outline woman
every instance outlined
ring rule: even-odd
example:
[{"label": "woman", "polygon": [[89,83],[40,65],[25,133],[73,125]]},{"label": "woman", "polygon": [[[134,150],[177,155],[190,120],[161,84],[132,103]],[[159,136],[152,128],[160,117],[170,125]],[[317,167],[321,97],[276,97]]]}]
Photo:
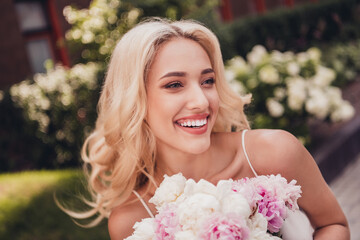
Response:
[{"label": "woman", "polygon": [[[249,125],[243,112],[244,103],[249,103],[249,97],[241,98],[230,90],[224,78],[224,69],[219,44],[214,34],[202,25],[189,21],[169,22],[162,20],[152,20],[140,24],[124,35],[117,45],[113,53],[98,108],[99,114],[95,129],[85,142],[83,152],[83,159],[90,167],[89,183],[94,194],[93,211],[78,217],[88,217],[100,212],[99,218],[94,223],[98,222],[104,217],[108,217],[109,232],[112,239],[122,239],[132,234],[134,223],[156,213],[155,207],[148,202],[165,174],[172,175],[180,172],[186,177],[196,180],[205,179],[215,184],[222,179],[238,179],[259,175],[280,174],[288,180],[296,179],[303,192],[299,204],[314,228],[314,239],[349,239],[349,231],[346,219],[334,196],[325,182],[313,159],[295,137],[285,131],[277,130],[249,130]],[[290,231],[297,236],[304,230],[295,228]]]}]

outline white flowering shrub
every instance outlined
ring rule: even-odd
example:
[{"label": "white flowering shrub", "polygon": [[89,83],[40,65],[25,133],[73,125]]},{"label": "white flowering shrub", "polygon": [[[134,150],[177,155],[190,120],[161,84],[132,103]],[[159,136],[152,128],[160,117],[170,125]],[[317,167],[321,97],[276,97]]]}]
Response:
[{"label": "white flowering shrub", "polygon": [[31,80],[27,80],[15,85],[9,90],[0,93],[0,110],[6,117],[0,118],[0,144],[6,151],[0,151],[0,162],[7,162],[6,166],[0,164],[0,170],[18,170],[26,168],[47,168],[73,166],[80,163],[79,152],[84,140],[84,134],[92,129],[96,119],[96,110],[101,84],[103,80],[106,62],[120,37],[142,19],[151,16],[165,17],[170,19],[193,18],[198,19],[202,17],[212,20],[215,15],[215,6],[219,5],[219,0],[200,1],[196,0],[173,0],[169,1],[159,0],[144,1],[140,0],[93,0],[88,8],[78,9],[72,6],[65,7],[63,11],[66,19],[72,26],[66,34],[67,43],[71,50],[81,53],[81,59],[74,59],[74,62],[87,64],[78,64],[70,68],[66,68],[60,65],[48,68],[47,74],[35,74]]},{"label": "white flowering shrub", "polygon": [[336,122],[349,120],[354,114],[354,109],[350,103],[342,98],[340,89],[332,85],[336,77],[336,72],[329,68],[323,66],[321,62],[321,51],[316,48],[311,48],[304,52],[297,53],[289,52],[282,53],[278,51],[268,52],[263,46],[257,45],[246,55],[246,60],[238,56],[228,61],[226,65],[226,76],[235,91],[241,94],[252,94],[253,101],[251,105],[250,119],[254,128],[279,128],[288,130],[297,136],[306,144],[310,141],[307,130],[306,120],[311,117]]},{"label": "white flowering shrub", "polygon": [[116,0],[93,0],[88,8],[82,9],[77,9],[71,6],[64,7],[63,13],[66,19],[73,27],[66,33],[66,39],[74,44],[78,44],[83,49],[81,54],[84,59],[94,61],[105,60],[107,56],[111,53],[116,43],[122,35],[125,32],[137,23],[141,10],[124,1]]},{"label": "white flowering shrub", "polygon": [[73,27],[67,32],[65,37],[72,47],[76,49],[81,48],[82,50],[81,55],[84,61],[102,61],[106,60],[123,34],[137,24],[142,18],[154,16],[172,19],[179,19],[188,17],[198,19],[209,15],[209,12],[215,12],[215,7],[219,4],[219,0],[209,0],[205,1],[191,0],[184,1],[182,0],[174,0],[170,1],[158,0],[145,1],[139,0],[93,0],[88,8],[82,9],[78,9],[72,6],[68,6],[64,8],[63,13],[66,19]]},{"label": "white flowering shrub", "polygon": [[339,86],[343,86],[350,82],[355,81],[356,77],[360,72],[360,40],[352,41],[353,42],[341,43],[333,44],[327,47],[322,56],[322,60],[325,65],[335,70],[337,74],[336,78],[333,85]]},{"label": "white flowering shrub", "polygon": [[78,148],[83,140],[84,130],[90,131],[96,117],[96,106],[98,97],[99,75],[102,71],[102,66],[92,62],[85,64],[78,64],[70,68],[66,68],[60,65],[48,68],[47,73],[43,73],[35,74],[33,80],[26,80],[11,87],[10,92],[13,102],[24,110],[23,113],[28,120],[36,122],[38,126],[37,136],[39,136],[45,144],[52,144],[56,152],[58,164],[67,164],[66,162],[72,160],[77,159],[78,153]]}]

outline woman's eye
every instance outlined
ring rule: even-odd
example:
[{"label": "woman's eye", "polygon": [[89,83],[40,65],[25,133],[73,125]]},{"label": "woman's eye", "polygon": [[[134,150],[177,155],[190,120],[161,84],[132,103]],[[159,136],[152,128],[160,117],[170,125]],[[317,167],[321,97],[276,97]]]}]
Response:
[{"label": "woman's eye", "polygon": [[206,79],[203,83],[204,86],[204,84],[209,85],[213,85],[215,83],[215,79],[213,78],[208,78],[210,79]]},{"label": "woman's eye", "polygon": [[165,84],[165,88],[178,88],[182,87],[182,84],[179,82],[173,82],[171,83],[170,83],[166,85]]}]

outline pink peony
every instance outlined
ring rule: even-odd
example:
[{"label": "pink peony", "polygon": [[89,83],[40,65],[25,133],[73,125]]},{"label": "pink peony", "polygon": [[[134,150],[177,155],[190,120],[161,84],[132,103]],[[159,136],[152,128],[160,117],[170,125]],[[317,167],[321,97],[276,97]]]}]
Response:
[{"label": "pink peony", "polygon": [[155,216],[155,236],[157,240],[174,240],[175,238],[175,233],[180,230],[179,223],[176,213],[176,207],[172,205],[166,205],[162,210],[160,213]]},{"label": "pink peony", "polygon": [[289,184],[286,185],[286,195],[284,198],[285,203],[288,208],[292,210],[295,210],[299,208],[297,203],[297,199],[301,197],[301,187],[297,185],[296,184],[296,180],[292,180]]},{"label": "pink peony", "polygon": [[283,200],[288,208],[294,210],[298,209],[297,199],[301,197],[301,187],[297,185],[295,180],[292,180],[289,184],[286,179],[282,177],[278,174],[279,175],[260,176],[251,179],[256,188],[261,187],[266,189],[266,191],[270,192],[272,196],[274,196],[278,199]]},{"label": "pink peony", "polygon": [[244,178],[233,182],[232,185],[232,191],[233,191],[242,195],[248,202],[250,207],[254,209],[255,209],[258,201],[262,199],[262,196],[260,196],[256,189],[254,184],[252,183],[251,179],[247,178]]},{"label": "pink peony", "polygon": [[285,203],[284,201],[273,196],[272,196],[271,192],[267,192],[265,188],[259,188],[259,194],[264,197],[263,198],[262,200],[258,202],[258,212],[262,214],[268,221],[268,230],[272,233],[278,232],[282,226],[287,212],[286,208]]},{"label": "pink peony", "polygon": [[249,203],[252,206],[257,205],[259,214],[260,213],[268,220],[268,230],[272,233],[278,232],[282,226],[287,214],[287,208],[294,210],[294,209],[298,209],[297,200],[300,196],[301,192],[300,186],[296,186],[296,181],[287,182],[287,180],[279,175],[270,175],[268,176],[259,176],[255,178],[247,178],[234,182],[233,187],[233,191],[241,193],[250,200]]},{"label": "pink peony", "polygon": [[[140,223],[136,223],[134,227],[134,234],[129,239],[182,240],[200,239],[207,240],[215,240],[219,239],[226,240],[267,239],[280,239],[276,236],[272,237],[270,233],[277,233],[283,225],[288,209],[294,210],[298,209],[297,200],[301,194],[301,189],[294,180],[289,183],[280,175],[258,176],[254,178],[245,178],[237,181],[229,180],[222,180],[215,186],[203,180],[197,183],[193,180],[186,180],[181,174],[170,177],[165,176],[169,185],[161,184],[153,201],[159,213],[152,219],[143,219]],[[174,196],[172,187],[178,190]]]},{"label": "pink peony", "polygon": [[204,226],[200,234],[200,238],[204,240],[214,240],[218,239],[227,240],[244,240],[248,239],[250,231],[246,224],[245,220],[240,216],[233,214],[222,215],[220,214],[214,214],[205,221]]}]

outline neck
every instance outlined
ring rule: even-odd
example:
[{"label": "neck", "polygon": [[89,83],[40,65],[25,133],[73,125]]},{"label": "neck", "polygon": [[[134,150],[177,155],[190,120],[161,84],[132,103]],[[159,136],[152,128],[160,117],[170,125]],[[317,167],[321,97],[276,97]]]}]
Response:
[{"label": "neck", "polygon": [[216,173],[218,161],[216,161],[215,152],[216,151],[212,145],[205,151],[201,153],[197,154],[188,153],[177,150],[171,149],[166,146],[162,146],[158,147],[157,151],[156,160],[156,170],[155,177],[157,181],[162,181],[164,173],[170,176],[178,173],[182,173],[186,178],[191,178],[197,181],[201,179],[207,179]]}]

